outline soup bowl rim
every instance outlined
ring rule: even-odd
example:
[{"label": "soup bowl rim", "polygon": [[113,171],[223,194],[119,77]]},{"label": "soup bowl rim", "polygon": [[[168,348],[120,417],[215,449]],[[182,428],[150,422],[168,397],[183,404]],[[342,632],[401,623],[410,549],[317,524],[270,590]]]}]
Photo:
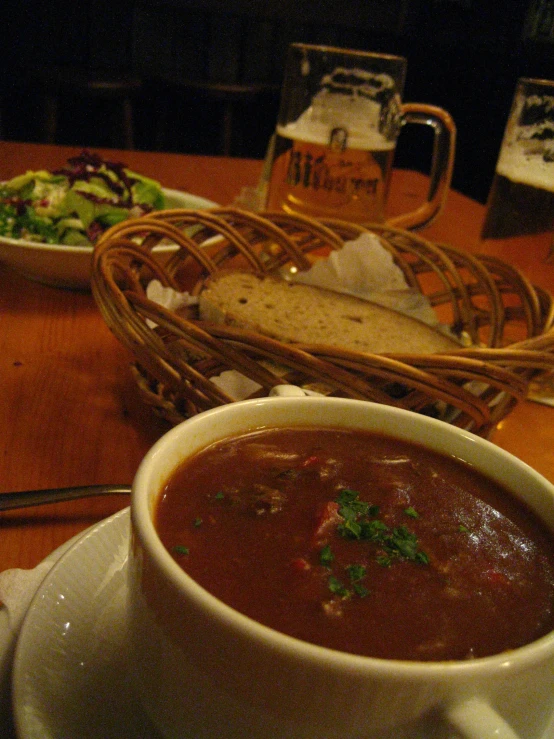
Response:
[{"label": "soup bowl rim", "polygon": [[[228,414],[233,407],[239,414],[248,407],[265,408],[267,404],[310,404],[318,407],[330,403],[344,408],[365,406],[365,411],[418,424],[452,439],[462,440],[469,445],[494,455],[500,466],[508,464],[521,475],[528,477],[548,496],[554,517],[554,485],[524,462],[491,442],[464,430],[435,419],[406,410],[354,399],[305,397],[301,398],[275,397],[242,401],[214,408],[198,414],[177,425],[161,437],[145,456],[134,479],[131,500],[131,516],[132,536],[148,553],[160,576],[168,581],[180,597],[192,599],[207,617],[227,629],[252,640],[252,644],[272,650],[277,650],[294,660],[317,662],[332,670],[396,676],[399,680],[417,676],[430,680],[444,678],[466,680],[468,673],[485,679],[500,670],[523,669],[533,664],[554,658],[554,630],[526,645],[489,656],[465,660],[418,661],[371,657],[340,651],[308,642],[281,632],[259,622],[223,602],[194,580],[173,558],[160,539],[152,518],[153,502],[151,472],[159,459],[167,457],[167,449],[185,433],[193,434],[196,425],[217,422],[222,414]],[[251,427],[242,424],[242,430],[228,431],[215,436],[213,441],[229,438],[238,433],[263,428],[264,424]],[[336,422],[332,423],[295,423],[294,426],[320,426],[354,428],[349,423]],[[162,477],[166,481],[180,464],[170,465],[170,471]],[[269,421],[265,426],[270,428],[283,425]],[[386,429],[385,434],[394,437],[399,435]],[[191,454],[205,447],[201,444]],[[426,441],[415,440],[426,447]],[[495,477],[491,469],[485,473]],[[477,464],[477,470],[485,471]]]}]

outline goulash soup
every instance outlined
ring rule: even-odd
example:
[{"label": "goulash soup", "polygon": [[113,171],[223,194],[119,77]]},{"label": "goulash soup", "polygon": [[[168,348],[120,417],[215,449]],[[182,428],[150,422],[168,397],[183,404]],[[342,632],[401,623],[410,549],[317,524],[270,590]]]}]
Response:
[{"label": "goulash soup", "polygon": [[289,635],[333,649],[380,658],[412,660],[463,660],[491,655],[525,645],[554,629],[554,539],[537,517],[499,485],[463,463],[408,442],[358,430],[311,428],[267,429],[215,443],[186,461],[172,476],[159,497],[155,526],[166,548],[187,573],[212,594],[249,617]]}]

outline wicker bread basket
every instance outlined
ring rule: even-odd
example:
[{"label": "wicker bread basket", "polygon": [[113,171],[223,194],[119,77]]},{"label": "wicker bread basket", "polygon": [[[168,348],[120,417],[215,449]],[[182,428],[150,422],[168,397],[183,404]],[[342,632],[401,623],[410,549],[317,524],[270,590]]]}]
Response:
[{"label": "wicker bread basket", "polygon": [[[94,250],[92,285],[94,297],[109,328],[133,355],[133,370],[141,396],[163,417],[173,424],[206,409],[235,400],[212,379],[226,370],[236,370],[259,385],[253,396],[267,395],[273,386],[288,383],[334,395],[359,398],[431,414],[484,436],[526,395],[530,381],[554,369],[554,301],[548,293],[534,286],[516,269],[489,256],[476,257],[450,246],[438,246],[414,234],[385,226],[364,227],[338,221],[321,222],[280,213],[255,214],[231,208],[204,211],[172,210],[121,223],[109,230]],[[236,327],[203,323],[190,307],[186,314],[169,311],[146,297],[146,286],[152,278],[176,290],[199,294],[206,278],[221,269],[240,268],[269,274],[289,264],[305,270],[316,259],[366,231],[375,232],[402,271],[409,286],[424,292],[442,323],[449,325],[454,333],[469,339],[470,347],[443,354],[380,355],[348,351],[321,345],[291,345]],[[163,267],[150,251],[157,243],[170,241],[179,246]]]}]

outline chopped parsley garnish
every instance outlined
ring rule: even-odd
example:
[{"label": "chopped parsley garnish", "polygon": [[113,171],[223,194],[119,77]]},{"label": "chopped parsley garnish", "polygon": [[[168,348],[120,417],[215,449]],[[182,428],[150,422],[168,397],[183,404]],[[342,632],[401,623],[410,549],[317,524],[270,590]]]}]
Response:
[{"label": "chopped parsley garnish", "polygon": [[360,525],[360,538],[367,541],[380,542],[384,534],[388,529],[387,525],[382,521],[378,519],[368,521],[362,521]]},{"label": "chopped parsley garnish", "polygon": [[181,556],[188,555],[190,551],[188,547],[181,545],[177,545],[173,547],[173,552],[176,554]]},{"label": "chopped parsley garnish", "polygon": [[344,598],[349,597],[351,593],[336,576],[332,575],[329,577],[328,584],[329,589],[333,594]]},{"label": "chopped parsley garnish", "polygon": [[349,598],[354,595],[363,598],[369,595],[369,591],[360,581],[366,577],[366,569],[363,565],[357,564],[346,567],[346,572],[350,581],[350,587],[347,587],[336,575],[330,575],[328,582],[328,586],[331,593],[342,598]]},{"label": "chopped parsley garnish", "polygon": [[338,526],[338,530],[340,534],[346,538],[358,539],[362,538],[362,528],[360,524],[355,520],[351,520],[345,519],[345,523]]},{"label": "chopped parsley garnish", "polygon": [[351,521],[355,520],[361,516],[372,516],[376,515],[375,508],[378,513],[378,508],[367,503],[359,500],[359,493],[350,489],[342,489],[336,501],[339,505],[339,514],[347,521]]},{"label": "chopped parsley garnish", "polygon": [[203,519],[200,517],[196,517],[193,523],[193,525],[195,528],[199,528],[202,524],[203,523]]},{"label": "chopped parsley garnish", "polygon": [[219,491],[214,496],[216,500],[222,500],[225,498],[225,494],[221,491]]},{"label": "chopped parsley garnish", "polygon": [[423,551],[422,552],[421,550],[416,553],[415,557],[415,561],[416,563],[425,565],[429,564],[430,560],[429,556]]},{"label": "chopped parsley garnish", "polygon": [[414,560],[418,549],[417,539],[416,535],[412,533],[404,526],[400,526],[392,530],[389,534],[385,535],[384,546],[393,553],[398,553],[403,559]]},{"label": "chopped parsley garnish", "polygon": [[356,595],[363,598],[369,596],[369,590],[360,582],[366,577],[367,571],[365,566],[358,564],[347,566],[347,571],[349,575],[353,590]]},{"label": "chopped parsley garnish", "polygon": [[366,567],[358,564],[354,564],[347,567],[347,571],[349,575],[351,582],[357,582],[363,579],[366,575]]},{"label": "chopped parsley garnish", "polygon": [[[417,536],[405,526],[399,526],[391,529],[378,517],[380,508],[359,499],[359,492],[349,489],[343,489],[335,500],[339,505],[339,513],[343,519],[342,523],[338,525],[337,532],[344,538],[373,543],[378,547],[377,561],[384,566],[389,566],[396,561],[409,561],[421,564],[429,564],[429,557],[419,549]],[[410,518],[416,519],[420,516],[413,507],[408,507],[403,512]]]},{"label": "chopped parsley garnish", "polygon": [[356,582],[354,583],[353,584],[353,589],[356,594],[358,597],[363,598],[367,597],[369,594],[369,590],[363,585],[360,583]]},{"label": "chopped parsley garnish", "polygon": [[326,567],[330,567],[331,564],[334,560],[334,556],[329,545],[325,545],[320,552],[320,564]]}]

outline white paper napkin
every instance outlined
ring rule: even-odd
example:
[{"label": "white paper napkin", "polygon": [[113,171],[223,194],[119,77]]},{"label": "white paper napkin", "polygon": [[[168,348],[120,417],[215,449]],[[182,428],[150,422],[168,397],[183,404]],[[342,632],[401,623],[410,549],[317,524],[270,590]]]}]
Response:
[{"label": "white paper napkin", "polygon": [[10,687],[12,666],[15,648],[21,625],[31,602],[39,586],[54,564],[55,558],[44,561],[32,569],[9,569],[0,573],[0,737],[7,739],[14,737],[11,714]]},{"label": "white paper napkin", "polygon": [[329,257],[317,260],[310,269],[302,272],[291,272],[285,276],[292,281],[310,285],[354,296],[397,311],[432,326],[440,328],[437,317],[428,300],[420,291],[409,287],[401,270],[395,263],[390,252],[383,247],[376,234],[364,233],[354,240],[345,242],[341,250],[332,251]]},{"label": "white paper napkin", "polygon": [[9,628],[14,632],[18,631],[25,614],[38,587],[52,567],[53,562],[43,561],[36,567],[32,569],[22,569],[16,568],[6,570],[0,573],[0,602],[3,608],[7,611]]}]

